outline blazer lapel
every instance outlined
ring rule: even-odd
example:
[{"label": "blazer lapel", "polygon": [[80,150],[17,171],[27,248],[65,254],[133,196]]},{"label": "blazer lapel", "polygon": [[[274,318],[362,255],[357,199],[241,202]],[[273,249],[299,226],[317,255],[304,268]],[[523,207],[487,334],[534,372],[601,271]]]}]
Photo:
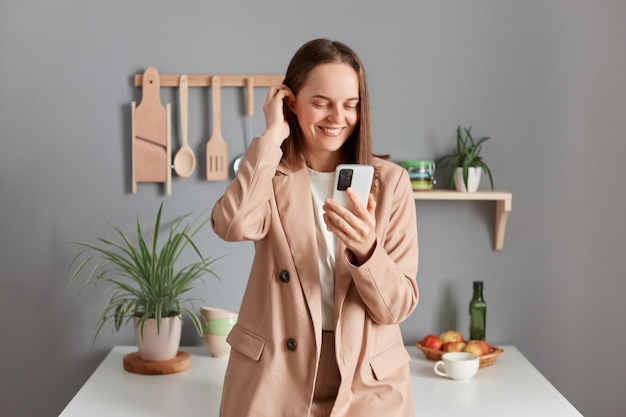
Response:
[{"label": "blazer lapel", "polygon": [[292,172],[281,163],[278,170],[286,175],[274,176],[274,189],[278,213],[292,256],[313,323],[318,349],[321,344],[321,298],[317,246],[314,215],[309,176],[303,159],[300,165]]}]

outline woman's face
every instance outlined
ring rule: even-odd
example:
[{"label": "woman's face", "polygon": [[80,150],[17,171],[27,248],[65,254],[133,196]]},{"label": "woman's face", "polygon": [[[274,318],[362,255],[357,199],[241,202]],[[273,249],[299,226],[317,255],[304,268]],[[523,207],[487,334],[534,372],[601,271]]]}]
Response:
[{"label": "woman's face", "polygon": [[340,149],[350,136],[358,122],[359,82],[357,74],[353,68],[344,63],[328,63],[319,65],[311,71],[305,83],[290,106],[291,110],[295,113],[303,133],[305,158],[310,167],[317,170],[333,170],[340,157]]}]

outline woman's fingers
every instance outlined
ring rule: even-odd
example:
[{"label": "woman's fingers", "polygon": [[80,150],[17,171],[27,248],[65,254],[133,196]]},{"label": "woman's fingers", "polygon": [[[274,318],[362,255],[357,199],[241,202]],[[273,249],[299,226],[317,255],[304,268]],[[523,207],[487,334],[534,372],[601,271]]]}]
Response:
[{"label": "woman's fingers", "polygon": [[285,118],[283,107],[284,100],[290,100],[295,97],[290,89],[283,85],[278,85],[269,87],[263,109],[266,121],[266,129],[262,136],[272,140],[279,145],[289,136],[290,130]]},{"label": "woman's fingers", "polygon": [[372,195],[368,196],[367,209],[364,204],[352,190],[348,187],[347,194],[354,207],[354,213],[331,199],[327,199],[323,207],[325,212],[324,219],[329,229],[360,259],[366,259],[375,243],[375,212],[376,202]]}]

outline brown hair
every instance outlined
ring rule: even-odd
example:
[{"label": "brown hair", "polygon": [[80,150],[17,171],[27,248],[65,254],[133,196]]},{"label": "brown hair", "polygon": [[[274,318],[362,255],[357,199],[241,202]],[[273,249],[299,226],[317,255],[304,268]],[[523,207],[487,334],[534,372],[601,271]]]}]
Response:
[{"label": "brown hair", "polygon": [[[315,39],[304,44],[294,55],[287,69],[284,84],[288,87],[297,95],[306,82],[311,71],[319,65],[329,63],[345,63],[355,70],[358,78],[359,86],[358,121],[351,135],[342,147],[343,163],[371,164],[372,153],[369,96],[365,72],[361,60],[355,52],[343,43],[326,39]],[[293,167],[302,152],[303,134],[296,117],[285,102],[284,107],[285,116],[290,128],[290,138],[282,143],[282,148],[287,164]]]}]

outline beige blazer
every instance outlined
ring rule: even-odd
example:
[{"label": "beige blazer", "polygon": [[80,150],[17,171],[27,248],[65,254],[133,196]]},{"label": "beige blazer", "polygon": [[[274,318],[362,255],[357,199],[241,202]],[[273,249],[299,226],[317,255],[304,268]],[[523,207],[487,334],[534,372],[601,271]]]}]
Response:
[{"label": "beige blazer", "polygon": [[[304,161],[293,171],[281,162],[282,150],[271,141],[260,137],[254,139],[244,157],[236,176],[212,210],[212,228],[225,241],[255,241],[255,255],[239,313],[238,322],[227,338],[232,348],[225,377],[221,408],[221,417],[307,417],[311,405],[320,350],[322,326],[321,299],[313,208],[308,173]],[[415,204],[408,174],[396,164],[376,158],[373,163],[381,178],[376,211],[377,245],[370,259],[359,267],[348,262],[345,246],[339,243],[336,265],[335,292],[335,338],[337,362],[342,379],[332,416],[387,417],[413,416],[413,399],[408,365],[409,356],[404,346],[398,324],[411,314],[418,302],[417,273],[418,255]]]}]

